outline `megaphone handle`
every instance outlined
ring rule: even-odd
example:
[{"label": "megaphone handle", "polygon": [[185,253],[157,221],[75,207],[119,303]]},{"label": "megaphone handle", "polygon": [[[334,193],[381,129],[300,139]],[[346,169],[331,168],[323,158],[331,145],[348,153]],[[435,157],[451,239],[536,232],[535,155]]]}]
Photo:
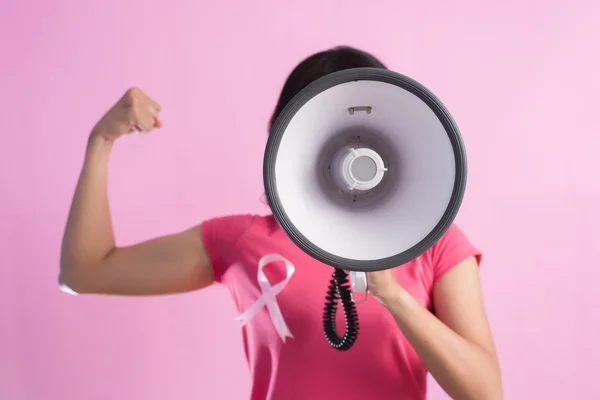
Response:
[{"label": "megaphone handle", "polygon": [[[358,315],[348,280],[348,275],[342,269],[335,269],[327,291],[326,300],[324,309],[323,320],[324,333],[327,340],[333,348],[344,351],[350,349],[356,341],[359,326],[358,319]],[[338,299],[341,303],[346,321],[346,330],[342,338],[338,335],[336,327],[336,314],[338,303]]]},{"label": "megaphone handle", "polygon": [[351,286],[354,293],[366,293],[368,288],[367,276],[365,272],[350,271],[350,274],[349,272]]},{"label": "megaphone handle", "polygon": [[[350,271],[349,275],[350,277],[350,282],[352,290],[352,299],[355,304],[359,304],[365,302],[367,299],[367,293],[368,287],[367,276],[365,272]],[[362,292],[363,296],[362,300],[357,301],[354,294]]]}]

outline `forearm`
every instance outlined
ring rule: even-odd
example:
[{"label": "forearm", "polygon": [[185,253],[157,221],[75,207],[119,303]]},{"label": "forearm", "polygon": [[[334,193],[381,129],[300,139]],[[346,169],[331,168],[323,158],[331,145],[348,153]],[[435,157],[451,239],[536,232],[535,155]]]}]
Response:
[{"label": "forearm", "polygon": [[438,319],[428,310],[422,306],[402,288],[394,298],[386,301],[386,306],[393,316],[402,332],[420,357],[429,371],[446,393],[456,400],[498,400],[502,398],[499,367],[495,361],[494,357],[481,347],[468,341],[450,329]]},{"label": "forearm", "polygon": [[62,242],[61,257],[61,282],[69,284],[85,274],[86,269],[98,266],[110,251],[115,247],[115,243],[109,209],[107,190],[108,161],[112,144],[102,139],[91,139],[88,144],[85,159],[72,202]]}]

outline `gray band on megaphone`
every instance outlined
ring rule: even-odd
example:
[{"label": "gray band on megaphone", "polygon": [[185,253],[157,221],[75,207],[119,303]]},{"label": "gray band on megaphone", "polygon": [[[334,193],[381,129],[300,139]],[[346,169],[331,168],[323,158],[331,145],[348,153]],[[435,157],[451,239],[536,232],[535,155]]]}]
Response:
[{"label": "gray band on megaphone", "polygon": [[[368,272],[386,269],[402,265],[418,257],[434,245],[444,234],[453,222],[461,205],[465,190],[467,174],[467,163],[464,145],[458,127],[449,112],[438,98],[421,84],[406,76],[388,70],[372,68],[357,68],[335,72],[317,80],[305,88],[292,99],[283,110],[273,125],[267,143],[264,157],[263,174],[266,198],[275,218],[288,237],[303,251],[317,260],[334,267],[347,270]],[[293,118],[304,105],[320,93],[339,85],[357,81],[367,81],[380,82],[396,86],[409,92],[426,104],[439,120],[448,137],[453,152],[455,172],[451,195],[446,209],[434,228],[421,240],[413,246],[392,256],[370,260],[360,260],[342,257],[327,251],[314,244],[296,227],[287,214],[277,190],[276,162],[281,141],[288,125]]]}]

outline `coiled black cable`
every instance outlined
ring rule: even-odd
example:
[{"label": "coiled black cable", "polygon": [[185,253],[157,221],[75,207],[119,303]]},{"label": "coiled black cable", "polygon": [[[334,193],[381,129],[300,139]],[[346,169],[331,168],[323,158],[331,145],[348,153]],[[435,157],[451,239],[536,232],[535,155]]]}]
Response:
[{"label": "coiled black cable", "polygon": [[[358,315],[352,296],[350,285],[348,281],[348,275],[342,269],[335,269],[329,284],[324,308],[323,321],[324,333],[327,340],[331,346],[338,350],[344,351],[350,349],[355,342],[357,337],[359,328]],[[336,313],[338,305],[338,299],[341,303],[346,321],[346,329],[343,337],[340,337],[336,328]]]}]

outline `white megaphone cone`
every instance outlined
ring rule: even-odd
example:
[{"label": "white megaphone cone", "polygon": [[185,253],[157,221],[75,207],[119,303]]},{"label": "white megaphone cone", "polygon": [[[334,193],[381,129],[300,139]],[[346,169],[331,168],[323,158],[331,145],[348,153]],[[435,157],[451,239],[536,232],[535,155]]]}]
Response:
[{"label": "white megaphone cone", "polygon": [[[366,273],[400,266],[418,257],[436,243],[451,225],[461,205],[466,183],[466,156],[459,130],[445,107],[429,90],[410,78],[388,70],[371,68],[356,68],[330,74],[310,84],[291,100],[274,123],[266,147],[263,170],[266,198],[275,218],[289,238],[302,250],[317,260],[335,268],[327,297],[324,319],[326,337],[335,349],[350,349],[356,338],[357,316],[352,293],[366,293],[368,289]],[[340,300],[349,326],[343,338],[335,332],[335,305]]]}]

